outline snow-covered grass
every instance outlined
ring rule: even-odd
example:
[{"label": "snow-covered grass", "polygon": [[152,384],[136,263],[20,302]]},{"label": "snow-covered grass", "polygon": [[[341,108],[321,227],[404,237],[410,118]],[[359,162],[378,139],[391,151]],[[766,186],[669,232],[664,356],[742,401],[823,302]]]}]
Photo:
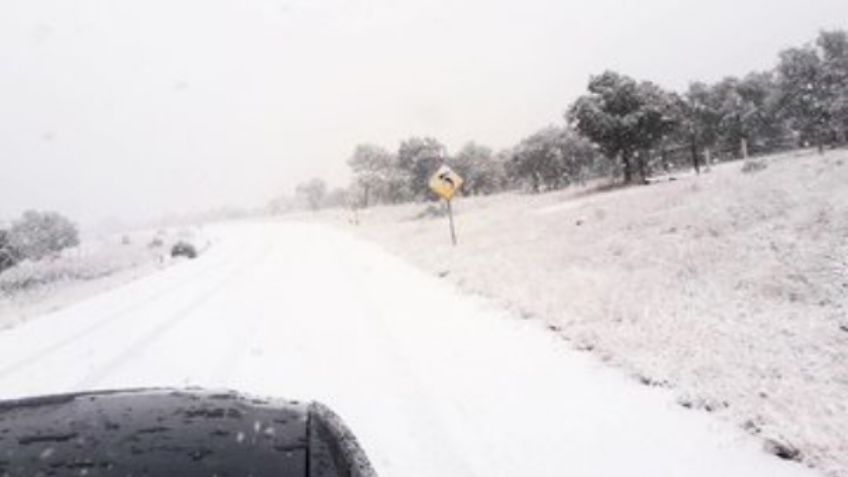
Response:
[{"label": "snow-covered grass", "polygon": [[65,250],[57,256],[35,261],[25,261],[12,268],[0,273],[0,329],[14,326],[36,316],[71,304],[169,265],[172,261],[168,254],[171,244],[179,239],[197,242],[201,246],[207,244],[195,229],[183,228],[178,230],[137,231],[106,236],[84,236],[80,246]]},{"label": "snow-covered grass", "polygon": [[446,218],[416,218],[427,206],[420,204],[372,208],[359,213],[359,227],[350,226],[348,213],[324,212],[317,218],[342,223],[394,252],[465,289],[503,302],[522,316],[540,319],[573,346],[625,370],[647,385],[672,387],[681,405],[720,416],[760,437],[774,453],[791,454],[797,449],[799,459],[831,475],[848,476],[848,180],[848,152],[834,151],[821,156],[808,152],[784,154],[758,159],[758,169],[744,174],[742,162],[724,164],[699,177],[688,175],[649,186],[606,190],[574,189],[537,196],[513,193],[481,198],[460,198],[455,204],[459,247],[450,247]]}]

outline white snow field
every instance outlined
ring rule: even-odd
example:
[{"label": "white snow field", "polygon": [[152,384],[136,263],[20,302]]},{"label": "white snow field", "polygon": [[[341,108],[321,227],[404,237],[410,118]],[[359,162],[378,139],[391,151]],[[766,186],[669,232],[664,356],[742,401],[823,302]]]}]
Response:
[{"label": "white snow field", "polygon": [[809,469],[764,453],[756,439],[705,414],[683,410],[667,391],[643,386],[569,348],[534,320],[516,320],[487,302],[459,294],[451,286],[342,231],[317,224],[258,222],[218,226],[219,242],[204,255],[0,333],[0,397],[135,386],[182,386],[227,387],[254,394],[320,400],[334,408],[351,425],[381,476],[717,476],[813,476]]},{"label": "white snow field", "polygon": [[[612,189],[575,187],[544,194],[505,193],[486,197],[459,198],[454,205],[459,246],[451,247],[445,217],[416,219],[427,206],[420,204],[373,207],[359,213],[357,233],[466,292],[480,294],[552,328],[570,347],[584,351],[650,385],[670,388],[682,405],[712,415],[786,449],[797,449],[799,460],[830,476],[848,477],[848,236],[848,149],[818,154],[810,149],[756,158],[766,169],[744,174],[742,161],[722,163],[700,177],[685,173],[650,186]],[[326,211],[322,220],[343,223],[346,217]]]}]

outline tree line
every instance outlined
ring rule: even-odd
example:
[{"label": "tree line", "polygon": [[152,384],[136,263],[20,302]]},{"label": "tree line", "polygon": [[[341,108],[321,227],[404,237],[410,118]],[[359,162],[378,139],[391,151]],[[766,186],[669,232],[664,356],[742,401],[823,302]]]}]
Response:
[{"label": "tree line", "polygon": [[704,164],[801,147],[841,147],[848,141],[848,34],[845,30],[821,31],[814,42],[782,51],[774,69],[724,79],[712,84],[695,81],[683,92],[669,91],[650,81],[638,80],[611,70],[590,77],[586,92],[566,108],[561,124],[548,126],[526,137],[512,147],[497,151],[472,141],[450,156],[445,146],[433,137],[412,137],[402,141],[395,152],[374,144],[358,144],[347,162],[354,175],[348,188],[331,190],[318,178],[297,186],[294,197],[271,204],[279,210],[300,207],[316,209],[326,206],[345,205],[356,207],[432,199],[427,184],[430,175],[444,162],[466,179],[463,194],[480,195],[521,188],[534,192],[554,190],[599,177],[619,178],[626,183],[644,183],[653,173],[689,167],[699,174]]}]

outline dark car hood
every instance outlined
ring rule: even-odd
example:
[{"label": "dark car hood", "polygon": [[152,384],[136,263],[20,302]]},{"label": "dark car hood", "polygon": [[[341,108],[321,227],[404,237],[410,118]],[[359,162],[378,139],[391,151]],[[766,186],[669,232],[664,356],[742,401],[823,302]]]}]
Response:
[{"label": "dark car hood", "polygon": [[0,402],[0,475],[19,476],[43,475],[224,476],[273,476],[292,477],[371,476],[375,475],[354,437],[337,416],[322,404],[250,397],[229,391],[221,392],[199,390],[139,389],[57,395]]}]

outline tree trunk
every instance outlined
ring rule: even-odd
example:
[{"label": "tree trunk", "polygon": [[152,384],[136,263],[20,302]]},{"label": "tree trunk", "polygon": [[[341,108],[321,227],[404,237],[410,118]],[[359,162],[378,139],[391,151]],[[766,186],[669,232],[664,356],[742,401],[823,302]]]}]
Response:
[{"label": "tree trunk", "polygon": [[742,137],[740,141],[740,147],[742,158],[743,159],[748,159],[749,156],[748,151],[748,143],[747,138],[743,137]]},{"label": "tree trunk", "polygon": [[624,182],[628,184],[632,182],[632,175],[630,155],[629,151],[622,151],[621,155],[624,168],[623,172],[624,174]]},{"label": "tree trunk", "polygon": [[647,173],[647,163],[646,158],[648,155],[645,151],[641,151],[637,158],[637,162],[640,178],[640,184],[648,184],[647,178],[648,174]]},{"label": "tree trunk", "polygon": [[695,136],[693,135],[691,136],[690,147],[691,157],[694,169],[697,175],[701,174],[700,173],[700,167],[699,163],[697,142]]}]

